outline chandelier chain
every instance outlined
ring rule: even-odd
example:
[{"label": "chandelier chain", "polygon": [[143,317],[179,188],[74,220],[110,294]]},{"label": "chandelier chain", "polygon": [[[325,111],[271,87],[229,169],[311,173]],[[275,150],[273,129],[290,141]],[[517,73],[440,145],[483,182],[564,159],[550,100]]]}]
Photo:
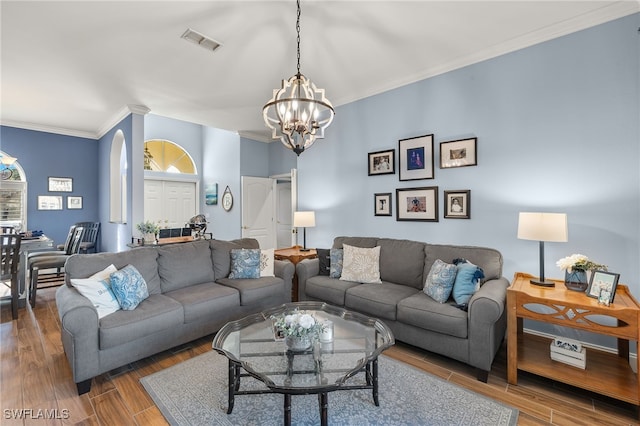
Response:
[{"label": "chandelier chain", "polygon": [[297,38],[297,69],[299,75],[300,73],[300,56],[301,58],[300,51],[300,17],[301,15],[300,0],[297,0],[297,20],[296,24]]}]

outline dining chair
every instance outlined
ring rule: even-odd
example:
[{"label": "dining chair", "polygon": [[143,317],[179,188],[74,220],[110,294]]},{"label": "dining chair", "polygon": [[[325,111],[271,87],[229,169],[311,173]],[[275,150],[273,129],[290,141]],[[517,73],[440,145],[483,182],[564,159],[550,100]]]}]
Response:
[{"label": "dining chair", "polygon": [[56,277],[60,279],[62,269],[66,261],[71,255],[79,253],[81,244],[84,234],[84,228],[80,226],[76,226],[74,231],[69,249],[64,255],[58,255],[40,256],[29,260],[29,278],[30,282],[29,289],[29,297],[31,306],[35,307],[36,294],[40,271],[51,269],[56,269]]},{"label": "dining chair", "polygon": [[10,287],[12,318],[15,321],[18,317],[18,300],[19,296],[18,289],[18,277],[20,257],[21,236],[18,234],[3,233],[0,237],[0,254],[1,258],[0,275],[0,280],[3,285]]}]

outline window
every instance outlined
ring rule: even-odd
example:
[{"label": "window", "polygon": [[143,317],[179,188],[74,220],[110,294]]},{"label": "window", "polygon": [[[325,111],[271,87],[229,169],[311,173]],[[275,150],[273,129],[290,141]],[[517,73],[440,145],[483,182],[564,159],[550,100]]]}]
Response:
[{"label": "window", "polygon": [[9,158],[13,160],[10,164],[0,161],[0,173],[1,177],[0,184],[0,224],[4,226],[13,226],[18,231],[26,230],[26,211],[27,185],[24,179],[24,172],[15,159],[4,153],[0,153],[0,159]]},{"label": "window", "polygon": [[191,174],[196,174],[196,169],[193,161],[189,154],[180,146],[172,142],[165,140],[147,140],[144,145],[144,170],[172,173]]}]

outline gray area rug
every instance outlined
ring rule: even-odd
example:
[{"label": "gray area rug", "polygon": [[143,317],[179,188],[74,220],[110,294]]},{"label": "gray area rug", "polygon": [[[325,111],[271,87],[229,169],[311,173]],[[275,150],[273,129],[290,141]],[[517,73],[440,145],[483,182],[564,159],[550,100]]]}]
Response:
[{"label": "gray area rug", "polygon": [[[379,361],[379,372],[380,386],[379,395],[380,407],[374,405],[371,390],[348,390],[328,393],[329,408],[328,413],[329,425],[517,425],[518,410],[457,386],[403,363],[381,355]],[[283,394],[244,395],[236,396],[233,414],[226,415],[228,361],[224,356],[212,351],[141,379],[143,385],[169,423],[173,425],[283,425]],[[317,395],[292,395],[292,425],[316,425],[320,423]],[[241,389],[264,388],[263,384],[252,378],[243,378]],[[359,374],[350,379],[348,383],[364,383],[364,374]]]}]

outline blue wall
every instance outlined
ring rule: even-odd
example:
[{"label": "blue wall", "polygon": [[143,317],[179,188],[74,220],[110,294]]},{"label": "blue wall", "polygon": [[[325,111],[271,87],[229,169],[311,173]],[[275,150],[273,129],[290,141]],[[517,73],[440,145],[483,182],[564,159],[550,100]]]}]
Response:
[{"label": "blue wall", "polygon": [[[0,149],[10,155],[18,158],[18,162],[24,170],[28,183],[27,214],[27,226],[29,230],[42,230],[58,244],[64,243],[70,226],[79,221],[97,221],[99,217],[97,184],[98,180],[98,145],[96,140],[21,129],[4,126],[0,128]],[[41,211],[37,209],[37,195],[63,195],[63,211]],[[69,177],[73,179],[73,192],[68,193],[58,192],[48,192],[48,177]],[[83,210],[67,210],[67,196],[83,196]]]},{"label": "blue wall", "polygon": [[[573,253],[581,253],[621,274],[621,279],[640,300],[640,131],[639,127],[640,15],[636,14],[340,107],[325,138],[298,159],[300,206],[315,210],[317,226],[307,231],[308,245],[328,248],[336,235],[371,235],[404,238],[437,243],[480,245],[497,248],[505,255],[504,275],[510,279],[516,271],[538,273],[538,243],[516,239],[518,211],[567,212],[569,224],[569,243],[549,243],[546,247],[546,269],[548,277],[562,277],[554,262]],[[398,139],[435,133],[435,179],[399,182],[398,174],[367,177],[367,152],[398,148]],[[395,217],[395,189],[437,185],[440,190],[440,222],[396,222]],[[478,166],[439,170],[439,142],[471,136],[478,137]],[[443,190],[471,189],[471,220],[443,219]],[[394,192],[394,217],[375,217],[373,213],[373,193]]]}]

